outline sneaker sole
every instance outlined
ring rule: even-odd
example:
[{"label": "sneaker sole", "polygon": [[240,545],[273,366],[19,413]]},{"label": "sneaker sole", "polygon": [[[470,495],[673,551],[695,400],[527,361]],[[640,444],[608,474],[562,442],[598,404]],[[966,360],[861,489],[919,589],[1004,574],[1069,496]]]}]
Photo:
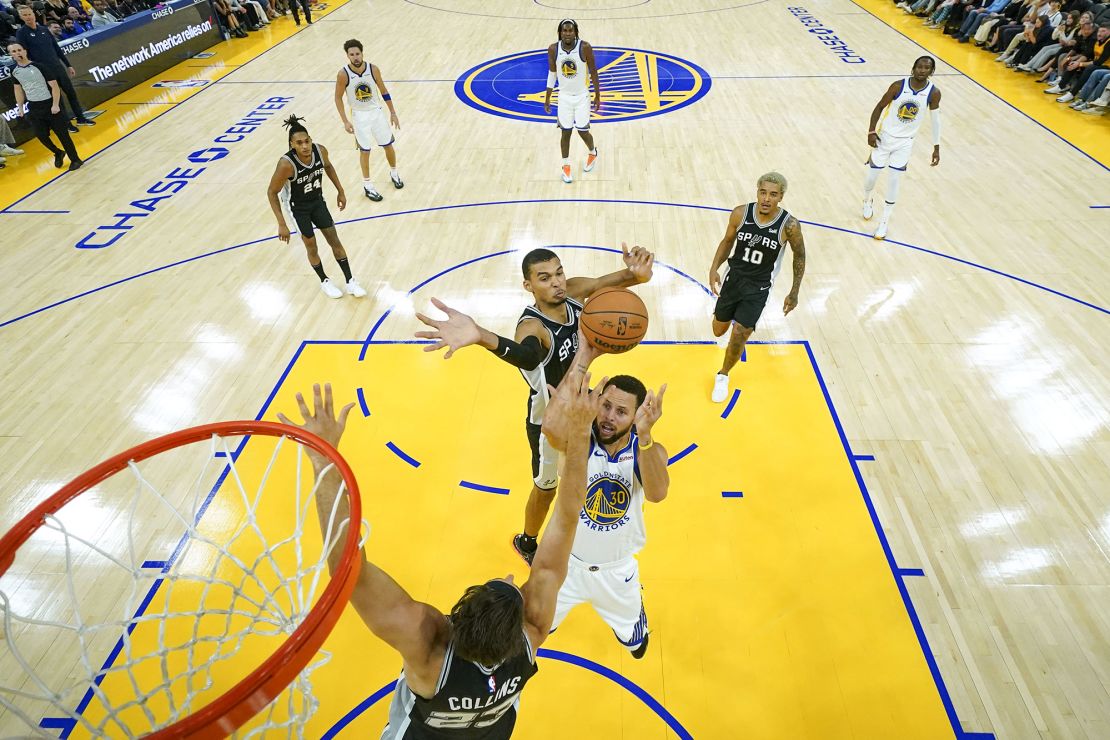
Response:
[{"label": "sneaker sole", "polygon": [[364,195],[369,199],[375,202],[379,202],[383,200],[383,196],[379,195],[376,197],[364,191]]},{"label": "sneaker sole", "polygon": [[[515,541],[515,535],[510,539],[510,544],[514,552],[531,568],[531,562],[526,556],[523,551],[518,548]],[[534,559],[534,553],[533,556]]]}]

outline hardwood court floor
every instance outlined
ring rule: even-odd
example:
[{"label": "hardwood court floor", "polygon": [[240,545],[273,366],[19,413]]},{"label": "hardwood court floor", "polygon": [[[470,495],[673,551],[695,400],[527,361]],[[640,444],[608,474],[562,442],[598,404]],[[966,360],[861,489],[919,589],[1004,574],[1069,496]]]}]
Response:
[{"label": "hardwood court floor", "polygon": [[[1106,208],[1105,123],[1078,117],[1053,131],[958,71],[994,85],[938,41],[937,84],[944,90],[944,160],[928,168],[928,133],[915,152],[887,243],[874,242],[858,214],[867,115],[889,81],[904,75],[922,48],[846,0],[806,7],[866,62],[845,65],[781,4],[728,2],[558,3],[575,11],[514,2],[353,1],[186,100],[18,204],[2,218],[0,325],[3,341],[0,447],[5,525],[78,471],[128,445],[181,426],[258,414],[316,378],[413,399],[435,397],[444,381],[496,373],[504,392],[488,430],[513,446],[524,388],[511,372],[475,350],[435,367],[443,376],[419,384],[371,348],[364,370],[341,362],[299,363],[282,383],[283,371],[304,340],[363,340],[374,329],[375,340],[405,339],[433,293],[507,333],[525,301],[512,256],[479,260],[409,294],[421,281],[481,256],[544,245],[617,246],[622,239],[655,249],[659,260],[701,281],[731,207],[752,198],[757,175],[776,168],[791,180],[784,206],[804,220],[809,262],[799,309],[784,319],[777,285],[755,338],[809,343],[852,452],[876,459],[847,463],[842,444],[837,476],[854,467],[866,488],[890,550],[885,572],[859,562],[856,585],[873,583],[887,608],[909,598],[937,667],[927,703],[905,693],[906,709],[881,698],[898,680],[920,685],[924,652],[854,674],[860,701],[810,707],[794,685],[827,662],[791,663],[748,630],[775,629],[780,608],[792,619],[812,605],[803,591],[753,603],[707,577],[695,605],[661,596],[654,614],[660,637],[645,663],[628,665],[592,617],[577,614],[549,644],[633,678],[698,737],[888,736],[925,731],[938,710],[948,736],[1100,738],[1110,734],[1110,626],[1103,606],[1110,598],[1108,379]],[[591,43],[665,53],[701,66],[713,80],[706,96],[674,113],[593,127],[602,155],[595,172],[579,173],[582,146],[575,141],[576,183],[562,185],[552,128],[481,113],[456,99],[452,84],[464,72],[491,59],[547,46],[562,13],[573,13]],[[677,461],[673,498],[652,512],[644,582],[664,593],[678,584],[652,574],[721,568],[759,594],[791,586],[775,578],[774,550],[763,550],[785,510],[760,510],[761,501],[793,502],[800,526],[822,512],[804,493],[810,470],[789,455],[818,428],[791,415],[793,395],[813,394],[813,374],[767,374],[777,364],[761,349],[733,373],[742,397],[775,400],[727,439],[740,476],[744,455],[767,449],[765,487],[783,489],[776,499],[724,499],[717,490],[697,505]],[[368,298],[330,302],[319,293],[299,245],[279,244],[262,192],[286,140],[276,121],[267,122],[214,158],[215,139],[270,98],[284,98],[331,153],[351,200],[338,227]],[[377,205],[359,197],[357,160],[330,101],[344,39],[360,37],[390,85],[402,124],[397,146],[406,188],[393,191],[376,152],[371,164],[387,199]],[[500,573],[513,560],[505,542],[520,514],[527,479],[519,456],[482,459],[509,497],[475,493],[473,559],[454,561],[373,549],[411,589],[445,608],[465,581]],[[708,296],[692,282],[662,267],[643,292],[652,315],[651,340],[707,340]],[[693,425],[722,411],[708,402],[715,348],[638,349],[627,361],[647,363],[653,352],[677,352],[680,378],[667,423]],[[662,662],[695,639],[702,662],[726,645],[761,648],[724,667],[738,705],[699,704],[692,696],[721,674],[683,666],[664,682]],[[817,579],[831,597],[847,601],[834,616],[812,609],[794,633],[809,646],[851,641],[866,612],[842,579]],[[175,167],[206,168],[106,248],[77,249]],[[430,536],[368,471],[363,482],[376,508],[374,546]],[[559,690],[588,674],[550,658],[525,700],[526,712],[568,714]],[[458,449],[438,417],[472,413],[489,389],[461,382],[451,387],[457,401],[410,423],[439,448]],[[876,558],[877,529],[820,539],[779,538],[834,566],[841,547],[860,547]],[[591,677],[620,700],[619,725],[626,738],[666,732],[629,694]],[[733,558],[711,561],[669,539],[671,510]],[[919,638],[903,601],[872,628],[875,643]],[[610,253],[563,248],[568,275],[596,274],[620,267]],[[601,703],[582,737],[613,737],[617,710]],[[366,647],[382,660],[361,690],[374,693],[397,671],[381,644]],[[378,371],[405,387],[373,387]],[[724,713],[735,706],[749,723],[730,724]],[[724,629],[731,603],[742,629]],[[754,698],[771,694],[785,702],[764,707]],[[541,721],[520,736],[544,737]]]}]

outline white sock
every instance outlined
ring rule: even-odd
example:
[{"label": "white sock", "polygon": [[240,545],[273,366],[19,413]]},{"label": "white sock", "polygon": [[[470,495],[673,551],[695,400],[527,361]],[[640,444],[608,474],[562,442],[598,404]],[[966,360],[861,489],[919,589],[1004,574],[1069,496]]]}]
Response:
[{"label": "white sock", "polygon": [[374,189],[373,183],[371,179],[365,178],[363,181],[363,185],[364,189]]},{"label": "white sock", "polygon": [[399,178],[399,173],[397,168],[393,166],[390,170],[390,174],[392,178]]},{"label": "white sock", "polygon": [[882,222],[888,222],[896,204],[885,200],[884,202],[883,209]]},{"label": "white sock", "polygon": [[874,168],[869,166],[869,170],[864,182],[864,200],[871,200],[871,195],[876,185],[878,179],[882,172],[882,168]]},{"label": "white sock", "polygon": [[568,158],[563,158],[562,162],[564,166],[569,166],[570,164],[570,159]]},{"label": "white sock", "polygon": [[596,145],[589,153],[594,156],[597,156],[597,150]]}]

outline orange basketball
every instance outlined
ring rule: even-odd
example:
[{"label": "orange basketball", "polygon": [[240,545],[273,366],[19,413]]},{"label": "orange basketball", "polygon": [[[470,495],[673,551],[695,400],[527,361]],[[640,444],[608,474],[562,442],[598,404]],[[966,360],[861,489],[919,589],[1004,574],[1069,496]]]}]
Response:
[{"label": "orange basketball", "polygon": [[580,316],[580,326],[586,339],[602,352],[617,354],[630,350],[642,340],[648,328],[648,317],[645,303],[634,293],[624,288],[608,288],[597,292],[587,299]]}]

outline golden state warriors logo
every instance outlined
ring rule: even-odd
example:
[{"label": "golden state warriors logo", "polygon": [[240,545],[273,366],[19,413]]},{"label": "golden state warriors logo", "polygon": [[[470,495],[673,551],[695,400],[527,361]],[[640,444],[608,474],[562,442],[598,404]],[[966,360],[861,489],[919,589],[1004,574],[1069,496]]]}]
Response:
[{"label": "golden state warriors logo", "polygon": [[363,82],[356,85],[354,92],[356,100],[360,102],[368,101],[373,99],[373,91],[368,83]]},{"label": "golden state warriors logo", "polygon": [[620,524],[627,515],[631,500],[630,492],[621,481],[608,477],[601,477],[590,483],[587,491],[586,500],[582,515],[589,522],[601,529]]},{"label": "golden state warriors logo", "polygon": [[907,101],[900,106],[897,111],[897,117],[899,121],[906,122],[913,121],[917,116],[919,112],[919,105],[915,102],[911,101]]},{"label": "golden state warriors logo", "polygon": [[578,71],[576,61],[569,59],[565,59],[561,65],[561,72],[564,77],[573,78],[576,76]]},{"label": "golden state warriors logo", "polygon": [[[636,49],[613,47],[594,47],[602,95],[601,110],[592,113],[591,123],[631,120],[658,115],[683,108],[702,98],[711,88],[711,79],[707,72],[694,63],[661,53]],[[552,92],[552,113],[545,114],[543,108],[548,70],[547,49],[542,49],[509,55],[483,63],[465,72],[455,83],[455,94],[466,104],[478,110],[495,115],[525,121],[552,122],[556,119],[555,105],[559,92],[557,88]],[[570,77],[587,72],[564,63],[561,70],[564,76]]]}]

